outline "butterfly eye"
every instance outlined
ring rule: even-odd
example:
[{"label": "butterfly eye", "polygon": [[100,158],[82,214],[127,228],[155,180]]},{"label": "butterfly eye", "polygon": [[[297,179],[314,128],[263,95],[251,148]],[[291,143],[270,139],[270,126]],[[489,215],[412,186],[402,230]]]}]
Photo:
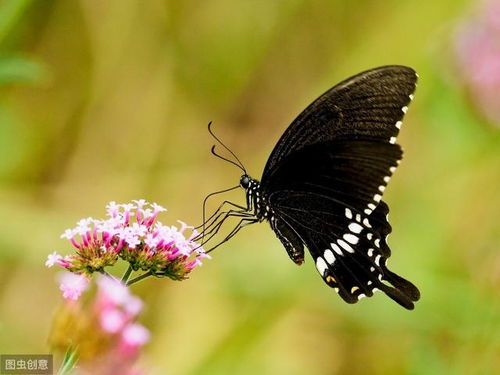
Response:
[{"label": "butterfly eye", "polygon": [[243,175],[240,180],[240,185],[245,189],[247,189],[249,185],[250,181],[250,179],[248,175]]}]

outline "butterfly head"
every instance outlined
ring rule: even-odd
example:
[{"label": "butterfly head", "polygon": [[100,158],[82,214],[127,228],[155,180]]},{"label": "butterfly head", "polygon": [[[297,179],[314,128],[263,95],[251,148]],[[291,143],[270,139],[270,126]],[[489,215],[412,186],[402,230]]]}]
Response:
[{"label": "butterfly head", "polygon": [[245,174],[241,176],[240,181],[240,186],[246,190],[249,186],[251,181],[251,177],[246,174]]}]

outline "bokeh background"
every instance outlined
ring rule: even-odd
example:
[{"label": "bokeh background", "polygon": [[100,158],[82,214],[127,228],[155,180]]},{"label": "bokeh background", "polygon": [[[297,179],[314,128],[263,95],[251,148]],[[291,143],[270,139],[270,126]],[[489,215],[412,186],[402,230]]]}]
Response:
[{"label": "bokeh background", "polygon": [[[500,8],[499,1],[446,0],[280,1],[52,0],[1,0],[0,13],[0,353],[45,353],[52,316],[62,300],[55,281],[55,270],[43,267],[47,254],[55,250],[65,254],[72,249],[58,236],[83,216],[103,217],[106,202],[144,198],[169,207],[161,221],[175,223],[177,218],[196,225],[201,220],[201,202],[207,193],[237,184],[241,172],[211,156],[206,124],[212,119],[216,133],[234,149],[254,177],[259,177],[269,152],[285,128],[308,103],[339,80],[365,69],[386,64],[406,64],[419,71],[420,84],[398,139],[406,154],[384,197],[391,207],[393,268],[419,286],[423,296],[413,312],[406,311],[381,294],[352,306],[343,303],[319,278],[311,261],[299,268],[292,263],[266,224],[249,227],[215,253],[188,281],[146,280],[133,288],[148,304],[142,321],[153,333],[142,363],[152,374],[500,374],[500,200],[499,193],[500,173]],[[226,197],[243,202],[243,193],[238,191]]]}]

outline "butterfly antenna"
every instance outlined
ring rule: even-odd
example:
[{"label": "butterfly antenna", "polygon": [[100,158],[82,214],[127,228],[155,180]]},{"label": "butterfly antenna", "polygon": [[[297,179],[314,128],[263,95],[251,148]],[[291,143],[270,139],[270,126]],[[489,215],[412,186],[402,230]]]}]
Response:
[{"label": "butterfly antenna", "polygon": [[233,161],[222,156],[217,153],[216,154],[215,147],[217,146],[213,145],[211,149],[211,153],[215,156],[221,159],[234,165],[240,169],[246,174],[246,172],[244,168],[240,165]]},{"label": "butterfly antenna", "polygon": [[[212,124],[211,120],[208,124],[208,130],[209,132],[216,141],[221,145],[236,159],[237,163],[233,162],[232,163],[232,164],[237,165],[246,175],[246,170],[241,162],[234,152],[230,149],[216,136],[211,128]],[[219,155],[214,153],[214,151],[215,145],[212,149],[212,153],[216,156],[217,156],[224,160],[229,161],[228,159],[223,158]]]}]

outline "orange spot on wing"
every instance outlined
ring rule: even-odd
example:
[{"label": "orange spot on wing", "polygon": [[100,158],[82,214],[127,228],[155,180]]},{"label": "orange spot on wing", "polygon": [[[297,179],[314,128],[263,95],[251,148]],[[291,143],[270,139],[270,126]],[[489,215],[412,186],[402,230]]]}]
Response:
[{"label": "orange spot on wing", "polygon": [[336,282],[335,278],[329,275],[329,276],[326,277],[326,281],[329,282],[336,283]]}]

